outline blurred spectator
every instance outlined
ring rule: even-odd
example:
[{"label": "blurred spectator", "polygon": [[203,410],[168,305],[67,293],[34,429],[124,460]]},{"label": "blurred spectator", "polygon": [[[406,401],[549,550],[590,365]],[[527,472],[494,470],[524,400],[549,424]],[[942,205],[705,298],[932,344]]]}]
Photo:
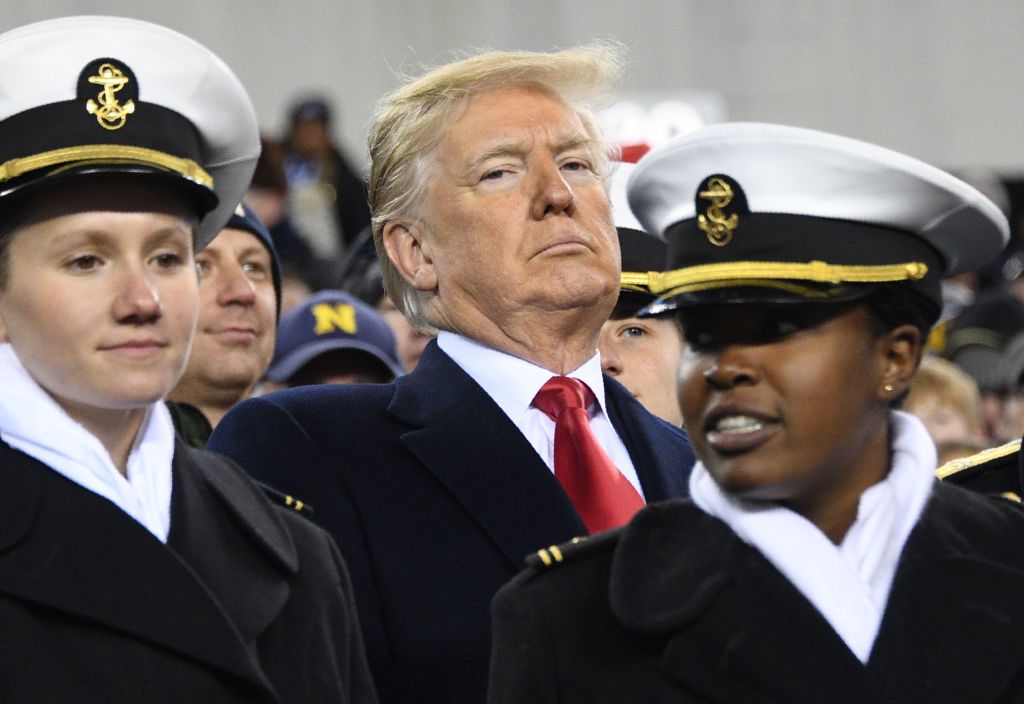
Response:
[{"label": "blurred spectator", "polygon": [[974,379],[982,396],[982,416],[985,435],[1000,441],[1006,432],[1000,428],[1002,422],[1002,396],[1005,390],[1004,379],[1000,377],[999,367],[1002,354],[1009,340],[1024,328],[1024,304],[1002,286],[982,293],[950,324],[943,356],[954,363]]},{"label": "blurred spectator", "polygon": [[1006,346],[1000,358],[996,372],[1000,381],[1001,401],[1001,411],[993,431],[993,439],[1002,442],[1020,439],[1024,433],[1024,331],[1014,336]]},{"label": "blurred spectator", "polygon": [[[973,271],[968,271],[946,278],[941,282],[943,307],[939,322],[932,328],[926,350],[941,355],[949,348],[949,337],[954,328],[964,326],[955,322],[961,314],[972,306],[979,295],[992,296],[992,291],[1001,290],[1024,301],[1024,296],[1014,291],[1016,285],[1012,282],[1021,275],[1024,262],[1014,241],[1013,237],[1001,255],[985,266]],[[984,169],[974,169],[953,173],[990,199],[1009,220],[1011,213],[1010,194],[1004,183],[992,172]],[[966,351],[964,365],[975,366],[984,373],[984,363],[974,364],[986,357],[987,351],[975,349]],[[959,344],[964,344],[962,335]]]},{"label": "blurred spectator", "polygon": [[273,353],[281,283],[277,256],[268,232],[250,208],[240,205],[224,229],[195,257],[200,276],[199,291],[199,318],[187,368],[183,376],[169,396],[169,406],[179,434],[193,447],[203,447],[212,430],[231,407],[249,395],[269,364]]},{"label": "blurred spectator", "polygon": [[[943,282],[944,294],[948,282],[967,290],[960,295],[966,295],[965,305],[969,305],[973,298],[971,291],[975,294],[1013,281],[1019,278],[1022,272],[1021,260],[1013,254],[1019,251],[1019,242],[1011,231],[1010,241],[1002,253],[987,265],[974,272],[967,272],[953,277]],[[1011,194],[1006,185],[995,172],[985,168],[974,168],[952,172],[957,176],[989,198],[1009,220],[1012,214]],[[955,296],[948,300],[956,306]],[[943,317],[952,317],[944,310]],[[1012,283],[1009,290],[1014,291]]]},{"label": "blurred spectator", "polygon": [[980,410],[981,396],[975,381],[952,362],[929,355],[923,359],[910,387],[909,393],[903,404],[903,409],[921,419],[936,445],[941,446],[947,443],[969,441],[977,444],[983,439]]},{"label": "blurred spectator", "polygon": [[284,316],[279,327],[276,350],[261,390],[268,391],[313,384],[382,383],[390,382],[402,373],[397,356],[394,336],[384,320],[367,305],[345,292],[328,290],[311,296]]},{"label": "blurred spectator", "polygon": [[281,297],[280,310],[282,316],[290,311],[314,293],[314,285],[308,278],[304,270],[297,264],[290,262],[282,262],[281,269]]},{"label": "blurred spectator", "polygon": [[284,168],[284,153],[282,147],[274,141],[261,136],[261,151],[253,178],[244,198],[245,202],[269,231],[282,264],[294,264],[302,269],[309,268],[314,253],[289,218],[287,208],[288,186]]},{"label": "blurred spectator", "polygon": [[331,137],[332,111],[326,101],[319,97],[310,97],[295,104],[291,111],[289,133],[285,140],[285,170],[289,191],[289,214],[317,257],[330,260],[336,258],[345,248],[370,222],[366,183],[350,165]]}]

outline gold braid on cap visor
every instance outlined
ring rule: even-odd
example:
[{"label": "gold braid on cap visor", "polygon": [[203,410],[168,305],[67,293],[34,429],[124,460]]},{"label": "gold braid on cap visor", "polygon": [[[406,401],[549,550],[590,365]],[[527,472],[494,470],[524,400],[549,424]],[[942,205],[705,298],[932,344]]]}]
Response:
[{"label": "gold braid on cap visor", "polygon": [[86,145],[57,149],[29,156],[12,159],[0,165],[0,182],[8,181],[35,170],[59,165],[64,168],[90,163],[135,163],[153,166],[177,173],[187,179],[213,190],[214,182],[212,176],[193,160],[142,147],[99,144],[101,145]]},{"label": "gold braid on cap visor", "polygon": [[620,288],[631,291],[648,294],[652,294],[650,287],[650,278],[653,272],[632,272],[622,271],[620,278]]},{"label": "gold braid on cap visor", "polygon": [[681,293],[736,286],[771,286],[814,297],[823,295],[820,290],[800,286],[799,281],[837,285],[845,283],[877,283],[921,280],[928,272],[928,266],[921,262],[908,262],[886,265],[833,265],[822,261],[800,262],[770,262],[748,261],[707,264],[663,272],[630,273],[628,283],[626,273],[622,277],[622,284],[641,285],[640,276],[646,279],[645,283],[653,293],[665,297]]}]

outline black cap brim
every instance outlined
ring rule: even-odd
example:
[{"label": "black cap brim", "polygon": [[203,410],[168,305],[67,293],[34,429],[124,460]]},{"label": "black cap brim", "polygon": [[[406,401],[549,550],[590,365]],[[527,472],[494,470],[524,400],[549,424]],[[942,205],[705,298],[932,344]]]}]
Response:
[{"label": "black cap brim", "polygon": [[142,178],[178,191],[190,202],[196,215],[200,219],[217,207],[219,200],[214,191],[201,184],[186,178],[177,173],[146,164],[138,163],[90,163],[60,169],[19,181],[0,191],[0,207],[23,202],[24,198],[32,196],[54,186],[87,179],[125,177]]},{"label": "black cap brim", "polygon": [[763,281],[755,284],[740,285],[734,282],[722,282],[720,287],[703,289],[698,291],[678,292],[658,298],[636,315],[640,318],[657,317],[671,314],[683,309],[706,306],[741,305],[776,306],[831,304],[849,302],[864,298],[877,290],[878,285],[823,285],[810,282]]}]

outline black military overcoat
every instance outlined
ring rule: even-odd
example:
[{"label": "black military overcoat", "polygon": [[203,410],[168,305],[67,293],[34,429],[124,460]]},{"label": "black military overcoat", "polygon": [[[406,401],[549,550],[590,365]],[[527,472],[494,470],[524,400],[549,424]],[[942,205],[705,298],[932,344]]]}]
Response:
[{"label": "black military overcoat", "polygon": [[726,525],[683,500],[646,508],[625,528],[555,551],[549,550],[496,596],[489,704],[711,703],[959,703],[1024,702],[1024,511],[1018,503],[938,483],[901,556],[884,619],[867,665],[861,664],[807,599],[755,549],[739,540]]},{"label": "black military overcoat", "polygon": [[174,457],[170,535],[166,546],[110,501],[80,487],[34,459],[0,442],[0,702],[94,704],[123,702],[170,703],[376,702],[361,645],[348,577],[333,540],[306,519],[270,503],[255,484],[230,461],[179,444]]}]

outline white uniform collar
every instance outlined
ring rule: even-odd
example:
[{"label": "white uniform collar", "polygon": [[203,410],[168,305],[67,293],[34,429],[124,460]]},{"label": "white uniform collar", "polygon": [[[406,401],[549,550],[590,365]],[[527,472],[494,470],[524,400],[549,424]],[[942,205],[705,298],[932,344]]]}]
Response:
[{"label": "white uniform collar", "polygon": [[797,513],[776,504],[739,500],[721,491],[701,462],[696,463],[690,477],[690,493],[695,504],[707,513],[724,521],[744,541],[758,549],[821,613],[858,659],[867,663],[882,620],[901,552],[931,493],[937,461],[935,446],[923,425],[915,416],[893,411],[892,467],[886,478],[861,494],[856,520],[839,546],[834,545],[818,528]]},{"label": "white uniform collar", "polygon": [[175,435],[169,412],[163,403],[153,404],[147,413],[128,458],[127,478],[118,471],[106,449],[98,439],[68,415],[61,407],[26,371],[9,343],[0,343],[0,436],[4,442],[36,459],[75,483],[109,500],[134,518],[162,542],[166,542],[170,526],[170,506]]},{"label": "white uniform collar", "polygon": [[[513,421],[518,425],[531,406],[533,400],[540,388],[555,374],[528,361],[486,346],[462,335],[446,331],[440,331],[437,337],[437,345],[455,361],[457,365],[469,374]],[[565,375],[583,381],[593,392],[597,401],[597,407],[591,409],[591,416],[605,409],[605,390],[599,355],[595,352],[593,356],[577,369]]]}]

